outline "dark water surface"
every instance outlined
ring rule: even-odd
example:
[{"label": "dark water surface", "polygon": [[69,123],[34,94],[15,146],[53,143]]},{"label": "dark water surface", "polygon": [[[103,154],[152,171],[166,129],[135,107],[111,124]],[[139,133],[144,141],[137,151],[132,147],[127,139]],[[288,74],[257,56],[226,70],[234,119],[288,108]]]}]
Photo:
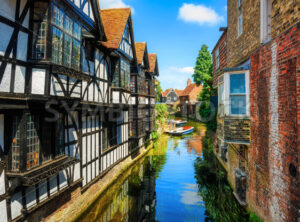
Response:
[{"label": "dark water surface", "polygon": [[[154,149],[150,150],[147,156],[139,161],[130,169],[121,176],[116,183],[111,186],[90,208],[78,221],[126,221],[130,222],[141,221],[165,221],[169,222],[194,221],[214,221],[223,221],[214,216],[216,210],[218,214],[224,214],[224,218],[229,218],[229,221],[243,221],[243,218],[238,215],[231,215],[230,212],[225,212],[228,208],[219,205],[229,203],[235,206],[229,206],[237,209],[234,213],[240,214],[240,210],[233,198],[229,189],[229,195],[217,194],[218,198],[224,200],[219,202],[206,196],[206,190],[210,197],[209,191],[216,193],[220,184],[204,186],[201,181],[196,175],[197,169],[195,162],[203,160],[201,139],[205,133],[205,128],[199,125],[194,136],[183,138],[174,138],[164,135],[159,138],[155,145]],[[206,199],[207,203],[203,200]]]}]

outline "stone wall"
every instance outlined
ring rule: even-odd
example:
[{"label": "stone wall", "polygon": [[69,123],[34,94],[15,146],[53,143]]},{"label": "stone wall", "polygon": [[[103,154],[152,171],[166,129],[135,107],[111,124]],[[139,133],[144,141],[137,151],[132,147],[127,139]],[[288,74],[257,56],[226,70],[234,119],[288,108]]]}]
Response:
[{"label": "stone wall", "polygon": [[275,38],[281,33],[293,25],[300,20],[300,6],[299,1],[295,0],[273,0],[272,3],[273,7],[272,16],[272,37]]},{"label": "stone wall", "polygon": [[300,122],[299,118],[300,114],[300,43],[299,39],[300,27],[298,24],[288,30],[264,46],[251,56],[250,85],[251,129],[250,165],[249,186],[247,195],[248,203],[251,209],[255,211],[259,216],[268,221],[297,221],[298,217],[298,210],[300,206],[300,184],[299,180],[300,158],[300,130],[298,126]]},{"label": "stone wall", "polygon": [[225,117],[224,120],[224,140],[227,141],[250,142],[250,120],[247,118],[242,118],[244,119],[239,118],[229,117]]},{"label": "stone wall", "polygon": [[[213,84],[215,88],[218,84],[218,75],[222,73],[222,69],[226,68],[227,66],[227,31],[228,30],[224,31],[214,49],[212,52],[213,60]],[[216,66],[216,52],[218,48],[219,50],[219,67]]]},{"label": "stone wall", "polygon": [[228,40],[228,67],[231,68],[238,64],[240,62],[249,57],[251,53],[260,46],[260,0],[252,0],[242,1],[243,29],[242,35],[238,36],[238,0],[228,0],[228,32],[227,36]]}]

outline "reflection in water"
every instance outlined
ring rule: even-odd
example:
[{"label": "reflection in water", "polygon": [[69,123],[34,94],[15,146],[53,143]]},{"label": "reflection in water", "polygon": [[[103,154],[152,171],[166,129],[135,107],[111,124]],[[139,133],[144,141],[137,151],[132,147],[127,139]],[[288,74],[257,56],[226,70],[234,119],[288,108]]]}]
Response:
[{"label": "reflection in water", "polygon": [[[130,222],[141,221],[175,221],[219,221],[223,214],[225,219],[234,218],[236,213],[243,214],[232,197],[231,190],[227,192],[228,186],[224,185],[224,181],[218,184],[211,183],[211,173],[213,169],[207,169],[199,167],[201,162],[207,157],[202,157],[203,149],[201,140],[205,133],[205,128],[196,125],[196,136],[185,138],[174,138],[164,135],[159,138],[155,145],[155,148],[149,151],[148,155],[140,160],[132,167],[121,175],[118,179],[77,221],[98,221],[102,222],[117,221],[126,221]],[[243,221],[241,217],[236,217],[233,221]],[[208,156],[206,161],[211,161]],[[218,214],[217,218],[214,214]],[[229,211],[232,210],[233,214]]]}]

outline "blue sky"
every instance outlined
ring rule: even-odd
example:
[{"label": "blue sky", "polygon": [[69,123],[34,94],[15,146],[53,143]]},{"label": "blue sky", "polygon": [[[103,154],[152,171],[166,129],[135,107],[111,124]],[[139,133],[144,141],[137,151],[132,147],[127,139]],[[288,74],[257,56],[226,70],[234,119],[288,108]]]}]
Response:
[{"label": "blue sky", "polygon": [[211,51],[221,34],[218,27],[226,26],[227,22],[227,0],[158,0],[100,0],[100,8],[132,7],[133,11],[133,22],[135,38],[135,42],[147,42],[148,46],[148,52],[158,54],[158,58],[160,73],[159,79],[161,83],[163,90],[170,88],[185,89],[187,78],[191,78],[197,55],[202,44],[208,45]]}]

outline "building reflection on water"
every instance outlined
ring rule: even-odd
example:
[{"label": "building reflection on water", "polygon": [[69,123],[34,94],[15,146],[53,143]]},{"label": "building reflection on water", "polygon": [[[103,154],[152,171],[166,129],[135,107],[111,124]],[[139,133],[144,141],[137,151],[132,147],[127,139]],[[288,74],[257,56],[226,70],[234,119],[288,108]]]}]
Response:
[{"label": "building reflection on water", "polygon": [[153,156],[147,156],[130,170],[125,178],[122,178],[110,187],[96,202],[91,208],[91,209],[79,218],[78,221],[98,221],[102,222],[117,221],[123,221],[127,222],[138,221],[155,221],[155,208],[156,204],[155,183],[156,180],[155,175],[155,170],[153,166]]}]

